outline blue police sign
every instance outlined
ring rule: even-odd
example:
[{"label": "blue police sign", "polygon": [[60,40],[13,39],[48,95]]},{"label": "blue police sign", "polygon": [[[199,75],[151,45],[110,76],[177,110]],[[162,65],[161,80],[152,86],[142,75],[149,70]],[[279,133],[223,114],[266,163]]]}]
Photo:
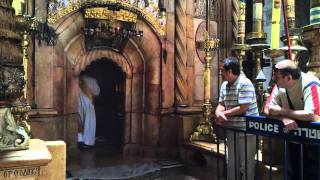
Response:
[{"label": "blue police sign", "polygon": [[247,132],[249,133],[267,136],[282,138],[284,138],[288,140],[301,142],[304,143],[320,143],[320,124],[319,122],[315,122],[297,121],[299,128],[298,128],[294,130],[290,130],[286,129],[281,121],[263,116],[245,116],[246,118],[246,124]]}]

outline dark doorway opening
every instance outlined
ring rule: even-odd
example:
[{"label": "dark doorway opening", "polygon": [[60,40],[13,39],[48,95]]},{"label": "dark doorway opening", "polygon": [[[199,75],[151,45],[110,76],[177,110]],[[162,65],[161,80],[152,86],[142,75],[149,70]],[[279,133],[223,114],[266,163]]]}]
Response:
[{"label": "dark doorway opening", "polygon": [[111,60],[107,58],[103,58],[93,62],[88,66],[86,68],[83,73],[96,78],[100,88],[100,94],[95,98],[94,103],[96,114],[97,123],[96,130],[96,145],[111,145],[121,151],[123,143],[124,127],[124,119],[125,111],[124,107],[125,93],[125,74],[119,66]]}]

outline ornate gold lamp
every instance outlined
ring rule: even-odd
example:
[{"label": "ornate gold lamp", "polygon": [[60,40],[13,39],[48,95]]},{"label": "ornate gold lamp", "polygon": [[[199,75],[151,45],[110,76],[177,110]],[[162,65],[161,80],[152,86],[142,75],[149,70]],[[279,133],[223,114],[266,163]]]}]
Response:
[{"label": "ornate gold lamp", "polygon": [[214,50],[218,47],[219,41],[219,40],[214,38],[210,38],[209,32],[210,20],[209,16],[210,14],[209,10],[210,8],[209,0],[206,1],[207,7],[206,5],[207,10],[206,13],[207,17],[206,18],[206,31],[204,34],[204,41],[202,42],[196,42],[196,44],[197,48],[202,49],[205,51],[205,56],[204,61],[205,59],[204,65],[205,63],[204,78],[204,93],[203,114],[204,118],[200,121],[199,125],[196,127],[196,131],[192,133],[190,137],[190,141],[196,141],[198,140],[203,141],[216,142],[217,138],[213,131],[212,125],[210,121],[212,106],[210,100],[210,86],[211,88],[210,75],[211,71],[210,70],[210,66],[212,58],[209,53]]}]

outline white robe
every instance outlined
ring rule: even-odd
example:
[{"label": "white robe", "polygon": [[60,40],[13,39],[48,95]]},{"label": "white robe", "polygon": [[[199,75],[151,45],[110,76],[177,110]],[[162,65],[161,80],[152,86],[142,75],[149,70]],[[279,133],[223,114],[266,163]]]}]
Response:
[{"label": "white robe", "polygon": [[[78,110],[80,117],[81,124],[83,128],[83,131],[78,133],[78,142],[82,142],[86,145],[91,145],[91,146],[95,144],[96,123],[96,116],[94,106],[87,96],[83,93],[81,89],[79,87],[79,95]],[[92,92],[92,94],[96,96],[100,93],[100,89],[95,79],[88,77],[84,77],[83,79],[88,86]]]}]

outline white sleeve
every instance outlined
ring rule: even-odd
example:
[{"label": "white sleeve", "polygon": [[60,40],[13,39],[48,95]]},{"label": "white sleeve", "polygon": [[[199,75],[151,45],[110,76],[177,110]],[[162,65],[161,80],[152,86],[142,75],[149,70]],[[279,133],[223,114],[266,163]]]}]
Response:
[{"label": "white sleeve", "polygon": [[94,96],[98,96],[100,93],[100,88],[98,84],[96,79],[91,77],[85,76],[83,76],[83,78],[86,84],[90,89],[92,93]]}]

